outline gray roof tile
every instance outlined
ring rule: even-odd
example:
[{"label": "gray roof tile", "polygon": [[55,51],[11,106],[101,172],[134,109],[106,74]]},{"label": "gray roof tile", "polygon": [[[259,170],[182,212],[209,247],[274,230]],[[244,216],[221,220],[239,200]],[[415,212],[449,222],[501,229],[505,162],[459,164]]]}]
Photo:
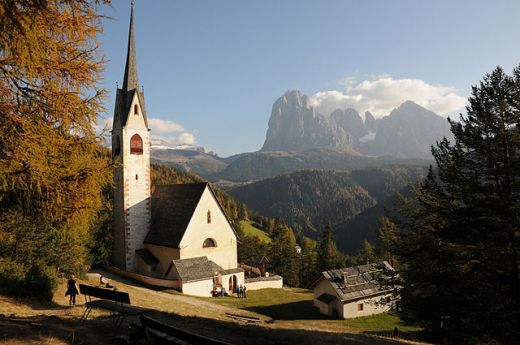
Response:
[{"label": "gray roof tile", "polygon": [[[392,291],[387,287],[381,286],[380,279],[390,274],[394,269],[385,261],[379,263],[363,265],[326,271],[322,273],[323,277],[327,279],[343,302],[347,302],[375,296],[384,294]],[[347,281],[343,278],[346,272]]]}]

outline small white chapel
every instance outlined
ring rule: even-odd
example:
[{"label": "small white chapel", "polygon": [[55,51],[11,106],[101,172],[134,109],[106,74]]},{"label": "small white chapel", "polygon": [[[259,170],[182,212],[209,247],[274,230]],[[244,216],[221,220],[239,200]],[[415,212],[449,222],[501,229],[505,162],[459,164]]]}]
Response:
[{"label": "small white chapel", "polygon": [[244,284],[244,271],[237,266],[237,233],[227,218],[209,183],[180,184],[157,186],[152,194],[150,179],[150,130],[148,125],[144,91],[139,89],[137,68],[132,5],[126,63],[122,87],[117,89],[112,132],[112,156],[115,163],[114,179],[115,184],[113,212],[114,219],[113,230],[114,246],[112,264],[118,272],[152,285],[171,287],[189,295],[210,296],[215,288],[223,287],[230,293],[235,292],[238,286]]}]

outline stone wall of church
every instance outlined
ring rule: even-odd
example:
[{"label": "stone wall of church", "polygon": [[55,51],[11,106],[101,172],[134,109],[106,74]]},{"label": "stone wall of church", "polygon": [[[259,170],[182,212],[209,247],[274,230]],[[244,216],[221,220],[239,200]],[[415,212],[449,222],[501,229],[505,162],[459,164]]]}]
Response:
[{"label": "stone wall of church", "polygon": [[[135,250],[139,249],[144,247],[143,242],[150,226],[150,151],[151,147],[149,133],[136,94],[131,105],[126,126],[121,129],[120,133],[121,143],[122,165],[120,174],[116,168],[116,189],[114,201],[114,234],[115,250],[114,257],[116,266],[134,272],[137,268]],[[131,154],[130,147],[130,139],[135,133],[141,137],[143,144],[143,154]],[[137,103],[137,114],[133,109]],[[124,256],[120,253],[124,249]]]},{"label": "stone wall of church", "polygon": [[[237,239],[231,227],[210,190],[206,188],[192,217],[180,245],[180,259],[205,256],[223,268],[228,269],[237,267]],[[203,244],[206,239],[212,239],[216,245],[215,247],[208,247],[204,248]],[[208,211],[211,213],[208,220]]]}]

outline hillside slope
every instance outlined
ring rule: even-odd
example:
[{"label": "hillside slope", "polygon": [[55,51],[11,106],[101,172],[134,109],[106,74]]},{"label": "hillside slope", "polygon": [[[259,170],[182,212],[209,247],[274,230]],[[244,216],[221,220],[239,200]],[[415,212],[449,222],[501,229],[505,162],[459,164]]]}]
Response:
[{"label": "hillside slope", "polygon": [[230,195],[243,202],[252,209],[268,216],[279,218],[294,228],[301,230],[303,234],[316,239],[319,231],[329,224],[336,230],[338,247],[348,254],[355,254],[361,242],[365,239],[374,240],[377,227],[377,220],[383,213],[386,206],[391,205],[394,193],[425,174],[426,168],[419,166],[392,166],[388,167],[338,171],[322,170],[304,170],[256,182],[229,190]]}]

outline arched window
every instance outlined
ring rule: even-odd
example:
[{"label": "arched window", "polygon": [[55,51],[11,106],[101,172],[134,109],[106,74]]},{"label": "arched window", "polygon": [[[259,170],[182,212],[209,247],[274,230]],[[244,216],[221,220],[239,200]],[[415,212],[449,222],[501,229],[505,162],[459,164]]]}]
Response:
[{"label": "arched window", "polygon": [[138,134],[134,134],[131,138],[130,143],[130,153],[133,154],[142,154],[143,152],[143,143],[142,139]]},{"label": "arched window", "polygon": [[211,213],[209,209],[207,212],[207,223],[210,224],[211,222]]},{"label": "arched window", "polygon": [[203,243],[203,248],[217,247],[215,246],[217,246],[215,241],[213,239],[210,238],[206,239]]},{"label": "arched window", "polygon": [[134,106],[134,115],[138,115],[139,113],[138,105],[136,103]]}]

